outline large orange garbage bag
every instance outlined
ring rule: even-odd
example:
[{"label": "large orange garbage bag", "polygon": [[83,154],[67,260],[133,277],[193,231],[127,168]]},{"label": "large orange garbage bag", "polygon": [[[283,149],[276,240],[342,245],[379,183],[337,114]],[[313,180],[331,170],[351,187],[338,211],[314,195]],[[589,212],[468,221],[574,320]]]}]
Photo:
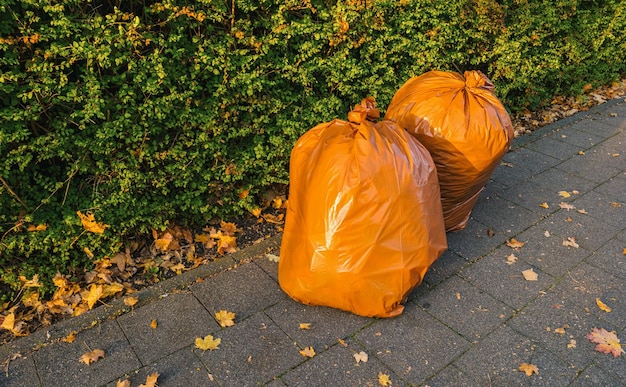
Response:
[{"label": "large orange garbage bag", "polygon": [[402,313],[403,305],[412,289],[420,284],[426,271],[447,247],[435,166],[427,150],[404,130],[388,119],[376,124],[367,120],[379,117],[373,98],[369,97],[348,116],[351,122],[336,120],[316,126],[303,135],[292,150],[290,161],[290,184],[285,227],[282,241],[278,272],[280,286],[293,299],[306,304],[329,306],[365,316],[392,317]]},{"label": "large orange garbage bag", "polygon": [[509,150],[514,134],[510,118],[502,104],[493,92],[494,86],[488,78],[479,71],[466,71],[464,75],[454,72],[430,71],[408,81],[397,91],[389,105],[385,118],[394,121],[407,130],[429,150],[437,168],[446,230],[451,231],[464,229],[478,197],[505,153]]}]

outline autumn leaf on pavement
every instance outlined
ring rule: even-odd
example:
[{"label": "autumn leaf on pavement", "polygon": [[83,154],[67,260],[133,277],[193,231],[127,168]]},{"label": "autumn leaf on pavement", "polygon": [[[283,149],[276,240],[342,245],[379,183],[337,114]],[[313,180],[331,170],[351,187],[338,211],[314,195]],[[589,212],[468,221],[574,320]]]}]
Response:
[{"label": "autumn leaf on pavement", "polygon": [[355,359],[357,364],[361,363],[359,362],[364,362],[364,363],[368,361],[368,354],[363,351],[362,351],[358,353],[354,353],[353,356]]},{"label": "autumn leaf on pavement", "polygon": [[560,209],[566,209],[567,211],[575,209],[575,206],[572,205],[564,202],[559,203],[559,205]]},{"label": "autumn leaf on pavement", "polygon": [[538,274],[534,272],[532,268],[522,271],[522,274],[527,281],[537,281],[538,279]]},{"label": "autumn leaf on pavement", "polygon": [[506,244],[508,246],[514,249],[517,249],[523,247],[525,243],[523,242],[518,241],[514,238],[511,238],[513,239],[507,241]]},{"label": "autumn leaf on pavement", "polygon": [[611,354],[615,357],[620,357],[625,351],[621,346],[620,341],[615,332],[615,331],[608,332],[603,328],[592,328],[591,332],[585,336],[588,339],[592,342],[597,344],[594,350],[607,354]]},{"label": "autumn leaf on pavement", "polygon": [[109,225],[104,224],[96,221],[94,215],[90,213],[86,214],[82,214],[81,211],[77,211],[77,215],[78,215],[85,230],[95,233],[103,233],[104,231]]},{"label": "autumn leaf on pavement", "polygon": [[142,384],[138,387],[153,387],[157,386],[157,382],[158,378],[160,375],[158,372],[155,372],[147,376],[145,384]]},{"label": "autumn leaf on pavement", "polygon": [[393,384],[388,374],[383,374],[381,371],[380,373],[379,371],[378,378],[379,385],[384,387],[389,386]]},{"label": "autumn leaf on pavement", "polygon": [[611,312],[612,309],[598,298],[596,298],[596,303],[601,310],[608,313]]},{"label": "autumn leaf on pavement", "polygon": [[279,256],[272,254],[266,254],[266,258],[271,262],[274,262],[278,263],[280,258]]},{"label": "autumn leaf on pavement", "polygon": [[82,295],[83,300],[87,302],[89,310],[91,310],[96,302],[103,296],[103,286],[101,285],[92,284],[88,291],[81,292],[81,297]]},{"label": "autumn leaf on pavement", "polygon": [[221,338],[216,338],[214,339],[212,335],[208,335],[203,338],[196,338],[195,341],[195,347],[204,351],[209,350],[213,351],[214,350],[219,349],[219,346],[221,342]]},{"label": "autumn leaf on pavement", "polygon": [[158,323],[156,319],[153,319],[150,324],[150,326],[152,329],[156,329],[158,325]]},{"label": "autumn leaf on pavement", "polygon": [[139,300],[139,298],[134,296],[130,296],[123,298],[123,303],[128,306],[133,307]]},{"label": "autumn leaf on pavement", "polygon": [[67,336],[61,339],[61,341],[65,342],[70,343],[74,342],[76,338],[76,331],[71,331]]},{"label": "autumn leaf on pavement", "polygon": [[517,259],[517,258],[514,254],[510,254],[506,259],[508,260],[506,261],[508,265],[512,265],[512,264],[516,263]]},{"label": "autumn leaf on pavement", "polygon": [[560,196],[564,198],[567,198],[571,196],[569,192],[565,191],[560,191],[558,192],[559,196]]},{"label": "autumn leaf on pavement", "polygon": [[82,355],[79,361],[88,365],[92,363],[96,362],[101,358],[105,358],[105,352],[100,349],[96,349],[94,350],[86,353]]},{"label": "autumn leaf on pavement", "polygon": [[230,327],[235,325],[234,319],[236,314],[233,312],[229,312],[225,310],[219,310],[221,311],[215,313],[215,316],[219,323],[221,327]]},{"label": "autumn leaf on pavement", "polygon": [[574,237],[568,237],[567,240],[563,240],[563,246],[571,247],[575,248],[579,248],[579,246],[576,242]]},{"label": "autumn leaf on pavement", "polygon": [[539,205],[539,206],[543,208],[547,209],[549,208],[549,204],[548,206],[547,202],[544,202]]},{"label": "autumn leaf on pavement", "polygon": [[16,313],[12,312],[5,316],[0,327],[1,329],[5,329],[10,331],[16,336],[23,336],[26,334],[22,332],[24,323],[16,320],[15,314]]},{"label": "autumn leaf on pavement", "polygon": [[217,245],[217,249],[219,254],[222,255],[226,253],[230,253],[238,250],[237,249],[236,237],[227,235],[221,235],[218,240]]},{"label": "autumn leaf on pavement", "polygon": [[304,349],[299,351],[299,352],[302,356],[311,358],[315,356],[316,354],[315,349],[314,351],[313,347],[310,346],[305,348]]},{"label": "autumn leaf on pavement", "polygon": [[526,373],[526,375],[530,377],[533,373],[538,374],[538,370],[537,366],[533,364],[523,363],[519,366],[518,370]]},{"label": "autumn leaf on pavement", "polygon": [[130,387],[131,385],[131,384],[130,380],[126,379],[127,380],[121,381],[119,378],[116,384],[116,387]]},{"label": "autumn leaf on pavement", "polygon": [[299,326],[300,329],[303,330],[309,330],[311,327],[311,323],[300,323]]}]

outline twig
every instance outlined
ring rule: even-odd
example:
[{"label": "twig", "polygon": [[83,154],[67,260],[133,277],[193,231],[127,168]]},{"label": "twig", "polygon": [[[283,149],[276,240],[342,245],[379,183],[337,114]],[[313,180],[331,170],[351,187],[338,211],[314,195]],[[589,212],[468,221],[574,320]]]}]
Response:
[{"label": "twig", "polygon": [[14,191],[13,191],[5,180],[5,179],[0,176],[0,180],[4,186],[9,192],[25,209],[25,210],[29,210],[28,209],[26,205]]}]

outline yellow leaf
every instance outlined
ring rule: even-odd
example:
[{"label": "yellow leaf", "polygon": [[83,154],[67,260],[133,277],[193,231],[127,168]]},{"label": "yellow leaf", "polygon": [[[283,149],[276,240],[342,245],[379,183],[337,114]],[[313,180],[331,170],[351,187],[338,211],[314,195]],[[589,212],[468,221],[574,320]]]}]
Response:
[{"label": "yellow leaf", "polygon": [[560,196],[564,198],[567,198],[571,196],[569,192],[565,191],[560,191],[558,192],[559,196]]},{"label": "yellow leaf", "polygon": [[96,349],[94,350],[86,353],[82,355],[79,361],[88,365],[92,363],[96,362],[101,358],[105,358],[105,352],[100,349]]},{"label": "yellow leaf", "polygon": [[103,292],[101,298],[105,298],[116,294],[123,291],[124,290],[124,286],[122,284],[115,282],[112,283],[103,285]]},{"label": "yellow leaf", "polygon": [[563,327],[559,327],[561,328],[557,328],[553,331],[556,333],[561,334],[565,334],[565,328]]},{"label": "yellow leaf", "polygon": [[146,383],[144,384],[142,384],[138,387],[156,387],[158,378],[161,375],[157,372],[155,372],[147,376]]},{"label": "yellow leaf", "polygon": [[39,287],[43,286],[38,282],[38,274],[34,274],[36,275],[33,275],[32,279],[29,280],[25,277],[21,275],[17,278],[22,282],[22,287],[26,288],[35,287]]},{"label": "yellow leaf", "polygon": [[515,249],[523,247],[525,243],[523,242],[518,241],[514,238],[512,238],[512,239],[506,242],[507,246],[508,246]]},{"label": "yellow leaf", "polygon": [[155,245],[157,249],[162,251],[166,251],[170,248],[170,244],[172,244],[173,238],[172,234],[168,233],[167,231],[164,235],[157,239],[155,239]]},{"label": "yellow leaf", "polygon": [[175,273],[179,275],[183,273],[181,272],[186,268],[184,264],[180,263],[177,264],[170,267],[170,270],[175,272]]},{"label": "yellow leaf", "polygon": [[89,213],[85,215],[80,212],[82,211],[77,211],[77,215],[78,215],[85,230],[95,233],[103,233],[105,229],[110,226],[105,224],[101,222],[96,222],[93,214]]},{"label": "yellow leaf", "polygon": [[71,343],[75,341],[76,337],[76,333],[75,331],[71,331],[65,338],[61,339],[64,342]]},{"label": "yellow leaf", "polygon": [[300,329],[303,330],[309,330],[311,326],[311,323],[300,323],[299,326]]},{"label": "yellow leaf", "polygon": [[537,281],[538,279],[538,274],[534,272],[532,268],[521,272],[527,281]]},{"label": "yellow leaf", "polygon": [[119,378],[116,384],[116,387],[131,387],[131,383],[130,380],[126,379],[127,380],[121,381]]},{"label": "yellow leaf", "polygon": [[547,202],[544,202],[539,205],[539,206],[543,208],[547,209],[549,208],[549,204],[548,206]]},{"label": "yellow leaf", "polygon": [[15,314],[13,313],[9,313],[9,315],[5,316],[4,320],[0,326],[0,328],[5,329],[11,331],[13,331],[15,322]]},{"label": "yellow leaf", "polygon": [[83,250],[87,256],[91,259],[95,258],[94,257],[94,255],[88,247],[84,247]]},{"label": "yellow leaf", "polygon": [[128,306],[132,307],[139,301],[139,297],[129,296],[123,299],[123,303]]},{"label": "yellow leaf", "polygon": [[92,284],[89,291],[81,292],[81,296],[85,302],[86,300],[89,310],[91,310],[97,301],[102,297],[103,293],[103,286],[101,285]]},{"label": "yellow leaf", "polygon": [[262,210],[261,208],[257,207],[250,211],[256,218],[259,218],[261,214]]},{"label": "yellow leaf", "polygon": [[272,201],[272,207],[276,208],[277,209],[282,207],[283,203],[283,202],[282,198],[278,197],[275,197]]},{"label": "yellow leaf", "polygon": [[530,377],[533,373],[536,374],[538,374],[538,369],[536,365],[526,363],[522,363],[519,367],[518,370],[526,373],[526,375]]},{"label": "yellow leaf", "polygon": [[589,334],[584,336],[592,342],[598,344],[595,348],[596,351],[608,354],[611,354],[615,357],[620,357],[625,351],[621,346],[620,341],[615,332],[616,331],[609,332],[602,328],[592,328],[592,330]]},{"label": "yellow leaf", "polygon": [[152,329],[156,329],[158,324],[156,319],[153,319],[150,324],[150,326]]},{"label": "yellow leaf", "polygon": [[235,236],[221,235],[219,238],[217,246],[218,252],[221,255],[233,252],[237,250],[237,245]]},{"label": "yellow leaf", "polygon": [[195,347],[204,351],[209,350],[214,350],[219,349],[219,346],[221,342],[221,339],[219,338],[214,339],[212,335],[208,335],[203,338],[196,338],[195,341]]},{"label": "yellow leaf", "polygon": [[302,356],[311,358],[315,356],[316,354],[314,349],[312,349],[314,348],[310,346],[305,348],[304,349],[299,351]]},{"label": "yellow leaf", "polygon": [[612,309],[601,301],[599,298],[596,298],[596,302],[598,306],[601,310],[606,312],[608,313],[612,311]]},{"label": "yellow leaf", "polygon": [[215,313],[215,316],[218,321],[219,325],[223,327],[230,327],[235,325],[234,319],[235,319],[236,314],[233,312],[229,312],[226,310],[219,310],[221,311]]},{"label": "yellow leaf", "polygon": [[567,348],[569,349],[576,348],[576,340],[572,339],[571,339],[569,343],[567,344]]},{"label": "yellow leaf", "polygon": [[355,359],[357,364],[361,363],[359,362],[364,362],[364,363],[368,361],[368,354],[363,351],[362,351],[358,353],[354,353],[353,356]]},{"label": "yellow leaf", "polygon": [[34,225],[30,225],[27,227],[27,231],[31,232],[40,231],[44,231],[47,229],[48,225],[46,224],[40,224],[36,226]]},{"label": "yellow leaf", "polygon": [[378,379],[379,385],[384,387],[392,385],[392,380],[391,382],[390,377],[388,374],[384,374],[381,372],[379,372],[378,377]]}]

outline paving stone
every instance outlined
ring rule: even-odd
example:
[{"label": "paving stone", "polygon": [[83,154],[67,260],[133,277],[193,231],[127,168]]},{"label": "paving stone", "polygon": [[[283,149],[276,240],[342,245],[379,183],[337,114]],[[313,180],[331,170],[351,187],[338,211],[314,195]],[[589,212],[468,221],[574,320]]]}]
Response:
[{"label": "paving stone", "polygon": [[[38,373],[45,386],[93,386],[105,384],[123,374],[130,372],[141,367],[141,364],[116,321],[111,320],[98,325],[92,329],[79,333],[73,343],[60,342],[43,347],[33,354]],[[89,365],[83,363],[79,361],[82,355],[96,349],[102,349],[105,353],[105,358]]]},{"label": "paving stone", "polygon": [[276,379],[264,385],[267,387],[282,387],[287,385],[280,379]]},{"label": "paving stone", "polygon": [[[612,178],[596,187],[593,191],[605,195],[615,201],[619,202],[623,202],[625,200],[626,184],[626,174],[623,173]],[[626,160],[626,153],[624,157]]]},{"label": "paving stone", "polygon": [[465,229],[459,231],[447,233],[448,250],[453,252],[462,257],[468,261],[473,261],[489,253],[497,246],[501,244],[507,239],[507,235],[503,232],[496,232],[478,221],[470,218]]},{"label": "paving stone", "polygon": [[[266,257],[262,257],[264,258],[255,259],[253,263],[258,266],[270,276],[274,281],[278,282],[278,262],[271,261]],[[270,253],[279,256],[279,251],[272,252]]]},{"label": "paving stone", "polygon": [[571,144],[548,137],[535,142],[528,145],[527,148],[544,154],[562,161],[574,156],[577,155],[580,150],[582,150],[581,147]]},{"label": "paving stone", "polygon": [[[613,117],[610,115],[611,111],[605,111],[605,112],[591,116],[587,125],[580,126],[582,130],[589,133],[605,137],[609,137],[624,129],[624,112],[620,117],[619,112],[617,117]],[[622,110],[623,111],[623,107],[617,106],[609,110],[617,111]]]},{"label": "paving stone", "polygon": [[527,148],[518,148],[509,152],[503,157],[503,161],[507,163],[513,164],[513,166],[521,166],[534,172],[535,173],[540,173],[560,163],[558,159],[532,150]]},{"label": "paving stone", "polygon": [[604,153],[597,150],[589,150],[579,157],[574,157],[561,163],[557,167],[558,169],[584,178],[599,183],[603,182],[615,176],[620,173],[620,170],[613,165],[610,161],[611,156],[603,154]]},{"label": "paving stone", "polygon": [[[304,305],[292,300],[285,300],[269,308],[264,312],[301,348],[312,346],[317,349],[331,346],[337,343],[339,339],[344,339],[375,320],[329,307]],[[300,323],[310,323],[310,329],[300,329]]]},{"label": "paving stone", "polygon": [[345,340],[346,346],[337,343],[330,349],[317,354],[282,377],[283,381],[289,386],[378,386],[378,373],[383,373],[389,375],[394,387],[403,385],[402,381],[381,363],[373,353],[368,353],[368,361],[357,363],[354,354],[366,350],[351,340]]},{"label": "paving stone", "polygon": [[477,386],[477,382],[471,379],[471,377],[459,369],[452,365],[450,365],[437,374],[436,376],[426,382],[424,386],[437,387],[447,387],[451,386],[458,387],[473,387]]},{"label": "paving stone", "polygon": [[575,146],[579,148],[583,151],[585,151],[590,148],[597,145],[603,141],[606,137],[582,130],[590,125],[586,122],[565,128],[553,134],[553,138],[558,140]]},{"label": "paving stone", "polygon": [[[517,333],[507,326],[501,326],[486,338],[474,346],[455,361],[454,365],[465,372],[472,380],[476,381],[476,386],[502,386],[525,385],[566,386],[576,375],[576,370],[571,368],[568,364],[557,359],[530,339]],[[523,372],[519,371],[519,366],[523,363],[532,364],[538,367],[539,372],[529,377]],[[478,358],[485,359],[478,367],[476,362]]]},{"label": "paving stone", "polygon": [[217,383],[221,386],[247,386],[267,383],[273,380],[275,376],[281,375],[306,359],[299,353],[299,349],[286,334],[263,313],[259,312],[242,322],[220,332],[213,337],[222,339],[218,350],[204,352],[198,349],[193,350],[198,355]]},{"label": "paving stone", "polygon": [[626,131],[625,131],[607,140],[599,145],[595,150],[600,154],[605,156],[609,160],[611,166],[619,169],[623,171],[626,167],[626,156],[625,152],[626,146]]},{"label": "paving stone", "polygon": [[585,259],[585,262],[591,265],[599,268],[621,278],[626,279],[626,254],[624,254],[624,249],[626,249],[626,241],[615,238],[605,243],[601,248],[600,248]]},{"label": "paving stone", "polygon": [[[615,325],[622,329],[626,328],[626,288],[626,282],[619,278],[604,270],[599,269],[586,263],[582,263],[570,272],[550,291],[559,297],[563,301],[571,304],[576,305],[589,311],[598,317]],[[613,310],[609,313],[600,310],[596,303],[597,297]]]},{"label": "paving stone", "polygon": [[500,165],[494,172],[491,177],[491,182],[499,184],[505,187],[508,187],[522,183],[537,173],[526,168],[522,165],[515,165],[509,162],[503,161],[504,165]]},{"label": "paving stone", "polygon": [[[567,240],[567,233],[561,233],[559,229],[549,220],[545,220],[523,232],[516,237],[517,240],[526,243],[515,254],[520,260],[528,263],[555,277],[561,277],[591,254],[592,253],[584,248],[575,248],[563,245],[563,241]],[[576,241],[580,240],[580,234],[576,234]]]},{"label": "paving stone", "polygon": [[39,380],[36,368],[34,363],[32,354],[31,354],[21,356],[9,361],[1,363],[0,382],[0,386],[8,387],[31,386],[38,386],[42,385]]},{"label": "paving stone", "polygon": [[443,368],[464,351],[471,345],[465,339],[442,324],[413,304],[409,304],[403,314],[392,319],[381,320],[358,332],[355,337],[356,341],[366,348],[365,352],[377,358],[394,372],[408,382],[414,384],[422,383]]},{"label": "paving stone", "polygon": [[590,216],[622,229],[626,228],[626,184],[620,200],[614,196],[609,196],[596,192],[595,190],[576,199],[572,204],[576,206],[579,209],[584,209],[588,214]]},{"label": "paving stone", "polygon": [[238,320],[243,319],[258,311],[275,304],[280,301],[289,298],[280,288],[277,282],[256,265],[243,264],[235,269],[219,274],[191,287],[192,292],[212,314],[223,309],[236,313]]},{"label": "paving stone", "polygon": [[576,175],[553,168],[535,176],[531,177],[528,181],[549,188],[553,194],[550,199],[560,198],[563,201],[574,200],[575,196],[568,198],[563,198],[557,194],[560,191],[566,191],[571,193],[573,191],[586,192],[596,187],[598,183],[592,181]]},{"label": "paving stone", "polygon": [[503,233],[507,239],[512,235],[514,235],[536,223],[543,215],[526,209],[507,200],[496,197],[489,199],[478,201],[472,213],[472,218],[477,220],[492,229],[496,234]]},{"label": "paving stone", "polygon": [[186,347],[158,361],[129,374],[121,377],[109,383],[109,387],[116,387],[118,380],[129,380],[132,386],[138,386],[146,383],[147,376],[158,372],[158,387],[199,386],[217,386],[217,383],[211,380],[212,377],[199,359],[192,351],[191,347]]},{"label": "paving stone", "polygon": [[456,276],[447,280],[415,301],[436,318],[471,341],[477,340],[489,333],[514,313],[512,309],[466,281]]},{"label": "paving stone", "polygon": [[[554,189],[542,185],[538,185],[531,182],[523,182],[525,183],[513,186],[498,194],[498,196],[511,202],[544,216],[556,211],[559,209],[559,203],[563,200]],[[548,208],[541,207],[541,203],[546,203]]]},{"label": "paving stone", "polygon": [[[547,274],[519,259],[516,263],[511,264],[507,263],[507,258],[511,253],[518,257],[520,254],[507,247],[502,247],[464,269],[459,275],[464,278],[485,292],[515,309],[519,309],[533,300],[554,283],[554,278]],[[521,272],[532,268],[538,275],[538,281],[526,281]]]},{"label": "paving stone", "polygon": [[429,285],[435,285],[449,277],[459,272],[468,262],[458,255],[448,250],[441,255],[434,263],[427,272],[424,279]]},{"label": "paving stone", "polygon": [[[493,180],[490,180],[486,185],[480,195],[481,196],[491,197],[496,195],[507,188],[505,185]],[[501,167],[499,168],[503,168],[505,167]]]},{"label": "paving stone", "polygon": [[594,365],[592,365],[583,371],[568,387],[577,387],[600,386],[616,386],[623,385],[623,379],[615,379],[609,374],[605,371]]},{"label": "paving stone", "polygon": [[[593,314],[584,310],[584,304],[569,298],[564,298],[562,293],[556,294],[551,291],[544,296],[536,300],[522,311],[508,321],[507,325],[523,335],[529,338],[562,360],[573,365],[576,369],[581,370],[588,366],[593,361],[595,344],[590,343],[585,337],[593,327],[606,326],[608,323],[601,320]],[[572,344],[571,340],[575,340],[576,348],[567,348]],[[558,328],[563,328],[566,333],[558,333]]]},{"label": "paving stone", "polygon": [[[150,303],[127,314],[120,316],[117,320],[134,348],[143,365],[146,365],[192,344],[197,337],[203,337],[209,333],[220,329],[219,325],[194,296],[188,292],[170,294],[156,302]],[[157,322],[157,329],[152,328],[151,323],[155,318]]]}]

